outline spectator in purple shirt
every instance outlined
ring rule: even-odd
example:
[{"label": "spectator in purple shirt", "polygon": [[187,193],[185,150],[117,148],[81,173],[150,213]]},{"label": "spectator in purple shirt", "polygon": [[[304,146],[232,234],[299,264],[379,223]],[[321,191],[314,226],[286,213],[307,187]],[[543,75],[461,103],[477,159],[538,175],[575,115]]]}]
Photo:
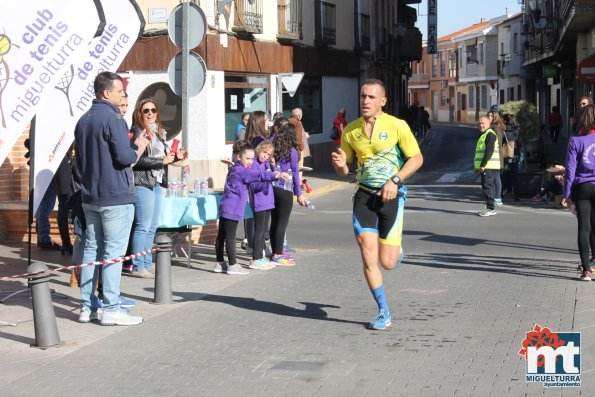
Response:
[{"label": "spectator in purple shirt", "polygon": [[[254,111],[250,116],[246,127],[245,140],[250,143],[253,148],[257,147],[259,143],[268,139],[268,119],[265,112],[261,111]],[[244,220],[244,228],[246,244],[242,243],[242,248],[246,249],[247,254],[251,255],[253,251],[254,227],[254,218],[248,218]]]},{"label": "spectator in purple shirt", "polygon": [[286,181],[278,181],[273,184],[273,190],[275,206],[271,214],[271,220],[270,235],[273,254],[271,259],[278,266],[291,266],[295,265],[295,261],[288,255],[283,253],[283,243],[285,234],[293,206],[293,197],[297,195],[297,202],[304,207],[305,199],[301,191],[299,176],[299,169],[298,162],[299,158],[296,128],[293,124],[287,123],[280,128],[275,138],[274,143],[275,170],[291,175],[291,180],[284,183]]},{"label": "spectator in purple shirt", "polygon": [[592,228],[595,228],[595,107],[592,103],[580,109],[579,118],[579,135],[570,138],[567,151],[566,162],[565,181],[562,204],[564,207],[568,207],[574,202],[576,207],[578,222],[578,246],[581,263],[583,269],[581,279],[585,281],[591,281],[591,267],[589,257],[589,236]]},{"label": "spectator in purple shirt", "polygon": [[[248,274],[248,271],[239,265],[236,258],[236,234],[238,222],[243,219],[246,204],[248,197],[248,187],[250,183],[262,181],[272,181],[279,178],[288,177],[280,172],[271,172],[260,168],[252,169],[252,165],[254,158],[254,149],[246,140],[234,142],[233,152],[236,162],[229,169],[225,184],[223,197],[219,205],[219,228],[215,246],[217,262],[214,267],[214,272],[236,275]],[[224,245],[227,253],[228,262],[224,262]]]},{"label": "spectator in purple shirt", "polygon": [[[253,212],[253,217],[254,229],[252,258],[249,267],[253,269],[268,270],[273,268],[276,265],[263,255],[265,234],[265,230],[267,225],[267,218],[270,218],[271,211],[275,206],[272,184],[269,180],[262,182],[255,182],[250,185],[249,196]],[[253,164],[253,168],[269,172],[274,168],[268,160],[272,157],[274,150],[273,142],[266,140],[258,144],[255,150],[256,154],[256,160]]]}]

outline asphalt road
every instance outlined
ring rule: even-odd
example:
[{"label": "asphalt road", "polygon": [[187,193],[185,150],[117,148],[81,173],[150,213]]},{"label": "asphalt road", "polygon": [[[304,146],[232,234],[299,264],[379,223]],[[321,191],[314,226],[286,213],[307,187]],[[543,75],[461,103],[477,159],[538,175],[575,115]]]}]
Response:
[{"label": "asphalt road", "polygon": [[[212,264],[206,252],[193,261],[195,269],[176,268],[176,277],[200,278],[205,291],[190,290],[181,283],[174,286],[178,307],[148,319],[144,324],[111,334],[33,371],[28,376],[0,386],[0,395],[93,396],[97,395],[280,396],[356,396],[379,395],[404,396],[474,396],[595,395],[591,312],[589,298],[595,296],[594,285],[577,281],[575,237],[576,221],[568,211],[524,200],[519,203],[505,203],[494,217],[482,218],[475,214],[484,207],[477,177],[472,172],[472,158],[477,134],[472,128],[436,127],[424,148],[425,165],[409,182],[404,238],[405,262],[399,270],[384,273],[388,300],[395,317],[390,331],[368,331],[365,326],[377,312],[363,277],[359,252],[354,241],[350,215],[352,183],[315,198],[316,211],[295,207],[287,237],[297,250],[297,266],[256,273],[209,289],[205,285],[236,277],[211,273]],[[556,331],[582,331],[582,387],[577,389],[546,388],[525,382],[525,360],[518,353],[525,335],[537,324]],[[79,325],[94,333],[96,324]],[[152,307],[139,305],[140,314]]]}]

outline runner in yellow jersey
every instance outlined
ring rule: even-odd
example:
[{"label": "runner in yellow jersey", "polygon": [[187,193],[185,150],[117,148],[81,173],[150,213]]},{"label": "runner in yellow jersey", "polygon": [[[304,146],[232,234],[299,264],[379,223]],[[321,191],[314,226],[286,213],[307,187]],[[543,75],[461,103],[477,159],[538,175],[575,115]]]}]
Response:
[{"label": "runner in yellow jersey", "polygon": [[[346,176],[349,171],[348,164],[356,158],[358,163],[357,177],[358,187],[353,200],[353,221],[356,240],[359,245],[364,266],[364,275],[379,308],[378,316],[368,325],[372,329],[383,330],[391,326],[392,317],[385,297],[382,274],[378,264],[388,271],[401,263],[403,256],[401,242],[404,206],[406,190],[402,183],[417,171],[423,163],[423,158],[416,140],[406,122],[383,112],[382,108],[387,102],[383,81],[371,79],[366,81],[362,87],[360,97],[360,108],[362,116],[348,125],[344,131],[341,142],[341,147],[332,156],[333,166],[339,175]],[[403,163],[402,157],[408,160]]]}]

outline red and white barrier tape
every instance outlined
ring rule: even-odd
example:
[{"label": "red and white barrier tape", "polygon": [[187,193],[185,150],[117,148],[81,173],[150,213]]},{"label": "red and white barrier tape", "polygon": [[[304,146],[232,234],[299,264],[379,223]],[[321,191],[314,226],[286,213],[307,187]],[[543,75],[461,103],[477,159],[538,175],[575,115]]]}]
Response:
[{"label": "red and white barrier tape", "polygon": [[145,255],[152,252],[157,249],[150,249],[138,253],[123,257],[114,259],[94,262],[90,262],[86,264],[75,265],[67,266],[62,266],[55,268],[47,270],[35,272],[27,273],[20,274],[11,276],[0,277],[0,280],[9,280],[19,278],[27,277],[47,272],[49,273],[56,272],[62,270],[69,270],[76,269],[84,267],[102,265],[100,266],[106,265],[113,264],[126,261],[131,259]]}]

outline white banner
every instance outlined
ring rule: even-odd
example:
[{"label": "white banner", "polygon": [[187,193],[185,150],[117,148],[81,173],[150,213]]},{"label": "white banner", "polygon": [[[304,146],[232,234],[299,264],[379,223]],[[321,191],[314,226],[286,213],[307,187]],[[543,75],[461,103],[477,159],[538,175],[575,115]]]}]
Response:
[{"label": "white banner", "polygon": [[0,161],[4,161],[19,137],[38,109],[42,98],[55,86],[59,85],[65,68],[77,54],[84,51],[97,30],[100,20],[95,6],[92,0],[71,0],[53,1],[31,0],[2,1],[0,45]]},{"label": "white banner", "polygon": [[95,96],[93,84],[97,74],[106,71],[116,71],[138,37],[141,26],[144,22],[135,1],[109,0],[101,0],[106,23],[103,34],[92,40],[83,56],[78,57],[70,64],[59,85],[49,91],[36,116],[34,159],[34,188],[33,211],[35,213],[41,199],[52,178],[74,139],[74,129],[79,119],[90,107]]}]

